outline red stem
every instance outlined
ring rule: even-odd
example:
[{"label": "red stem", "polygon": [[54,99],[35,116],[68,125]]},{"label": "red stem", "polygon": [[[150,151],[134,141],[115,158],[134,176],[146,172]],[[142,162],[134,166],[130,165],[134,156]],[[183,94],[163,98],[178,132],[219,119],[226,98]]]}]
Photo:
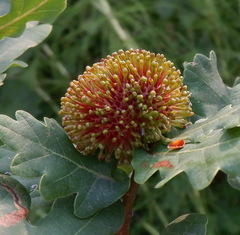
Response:
[{"label": "red stem", "polygon": [[123,225],[120,230],[115,234],[118,235],[128,235],[129,233],[131,220],[133,215],[132,209],[133,209],[134,202],[136,197],[139,185],[134,181],[134,174],[132,174],[131,178],[130,187],[123,197],[123,201],[125,213],[125,219]]}]

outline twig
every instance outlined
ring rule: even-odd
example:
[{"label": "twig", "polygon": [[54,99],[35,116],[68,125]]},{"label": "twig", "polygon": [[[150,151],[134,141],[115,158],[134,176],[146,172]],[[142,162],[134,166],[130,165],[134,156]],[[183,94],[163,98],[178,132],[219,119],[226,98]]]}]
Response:
[{"label": "twig", "polygon": [[132,174],[131,179],[130,187],[129,189],[123,197],[123,201],[125,213],[125,219],[123,225],[120,230],[115,234],[117,235],[129,235],[130,225],[133,214],[132,210],[139,186],[134,180],[134,174]]}]

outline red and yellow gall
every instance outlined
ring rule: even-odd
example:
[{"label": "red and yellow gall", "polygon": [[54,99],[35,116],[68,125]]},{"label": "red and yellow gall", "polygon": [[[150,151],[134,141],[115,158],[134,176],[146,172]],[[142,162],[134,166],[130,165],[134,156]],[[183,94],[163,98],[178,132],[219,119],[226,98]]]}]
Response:
[{"label": "red and yellow gall", "polygon": [[131,162],[132,153],[135,147],[142,147],[147,148],[147,145],[161,140],[163,134],[170,131],[172,127],[184,128],[189,122],[185,119],[193,114],[189,100],[190,94],[186,86],[183,85],[183,78],[172,62],[167,60],[162,54],[155,54],[145,50],[139,49],[131,49],[126,51],[120,50],[90,67],[86,67],[86,71],[75,80],[71,82],[66,94],[61,100],[61,109],[59,114],[63,116],[63,126],[69,137],[79,151],[86,155],[91,155],[99,148],[98,158],[108,160],[114,156],[119,159],[119,163]]}]

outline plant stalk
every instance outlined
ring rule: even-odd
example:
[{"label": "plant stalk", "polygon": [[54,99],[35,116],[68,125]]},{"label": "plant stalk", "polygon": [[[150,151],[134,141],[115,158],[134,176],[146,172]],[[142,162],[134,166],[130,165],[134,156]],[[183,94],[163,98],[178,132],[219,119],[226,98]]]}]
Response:
[{"label": "plant stalk", "polygon": [[123,201],[125,214],[125,219],[123,225],[120,230],[115,234],[118,235],[129,235],[129,233],[131,221],[133,214],[132,209],[133,211],[134,202],[138,191],[139,185],[134,180],[134,172],[131,177],[130,187],[123,197]]}]

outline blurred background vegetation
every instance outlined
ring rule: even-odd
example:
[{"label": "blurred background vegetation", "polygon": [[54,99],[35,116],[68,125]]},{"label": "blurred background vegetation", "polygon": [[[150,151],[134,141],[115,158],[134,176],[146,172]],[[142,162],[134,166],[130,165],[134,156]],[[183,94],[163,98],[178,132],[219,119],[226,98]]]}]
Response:
[{"label": "blurred background vegetation", "polygon": [[[217,54],[219,71],[224,81],[231,86],[235,78],[240,75],[240,0],[155,0],[69,0],[67,8],[54,24],[53,30],[50,36],[39,46],[26,52],[20,59],[28,63],[29,67],[25,69],[19,68],[10,69],[4,85],[0,89],[0,112],[13,117],[16,110],[21,109],[28,111],[40,120],[45,116],[60,120],[57,114],[60,106],[60,97],[64,95],[70,81],[77,78],[78,74],[83,73],[86,65],[91,65],[107,55],[120,49],[141,48],[157,53],[162,53],[183,72],[183,61],[192,61],[195,54],[200,53],[208,56],[210,51],[214,50]],[[155,174],[149,182],[140,188],[139,195],[136,202],[134,219],[132,225],[131,235],[142,235],[146,234],[157,235],[170,221],[183,214],[193,212],[205,213],[209,217],[208,234],[213,235],[220,234],[240,234],[240,193],[228,185],[226,177],[222,174],[218,174],[212,185],[205,190],[197,191],[192,188],[186,176],[182,174],[160,189],[153,189],[159,176]]]}]

